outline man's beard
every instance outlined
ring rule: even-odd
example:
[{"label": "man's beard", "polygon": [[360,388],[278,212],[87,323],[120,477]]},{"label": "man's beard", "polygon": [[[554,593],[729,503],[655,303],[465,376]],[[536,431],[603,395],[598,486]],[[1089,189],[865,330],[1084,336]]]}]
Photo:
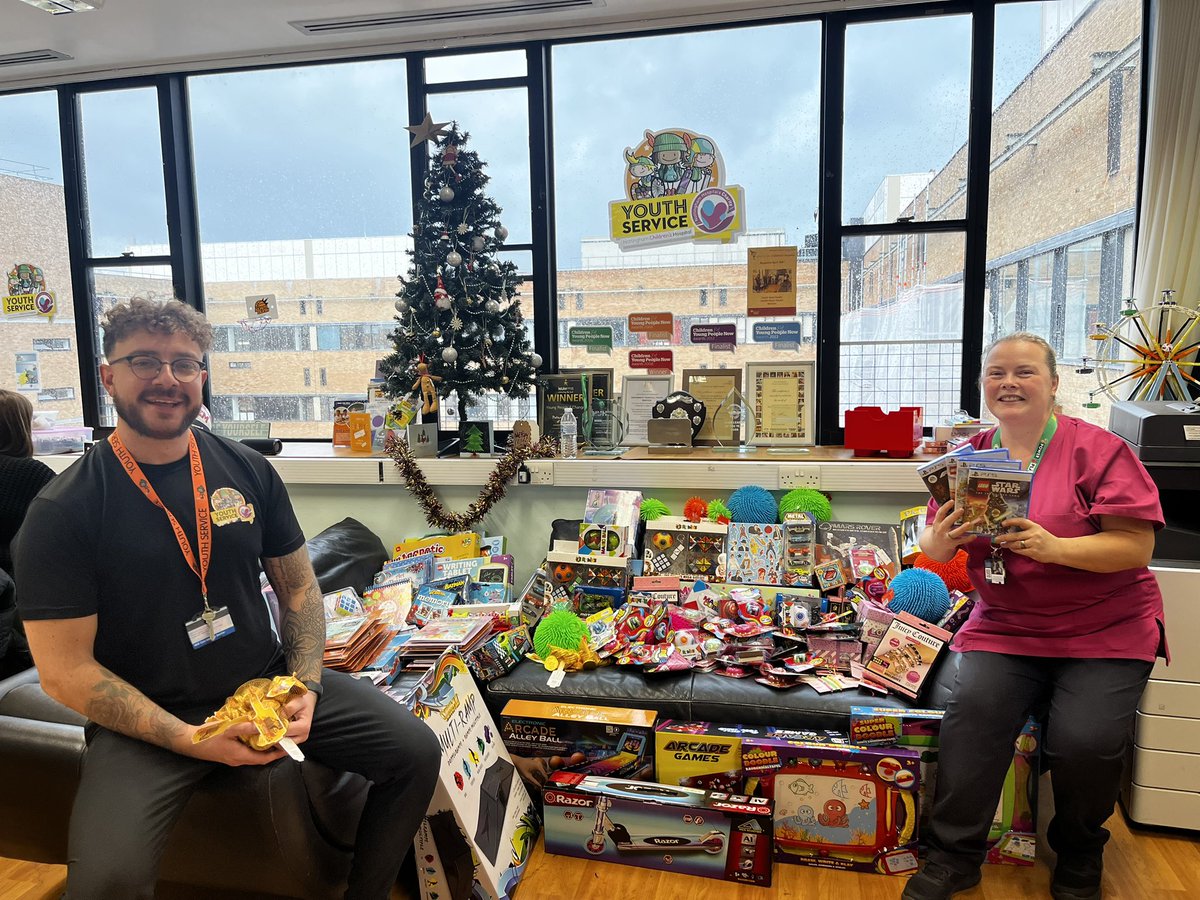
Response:
[{"label": "man's beard", "polygon": [[[200,412],[200,403],[196,402],[192,408],[186,409],[179,425],[174,427],[154,427],[145,418],[136,404],[127,404],[114,394],[111,399],[119,417],[137,433],[148,438],[166,440],[177,438],[186,433]],[[148,400],[155,399],[176,399],[173,395],[149,394],[138,399]],[[181,396],[184,402],[188,402],[186,396]]]}]

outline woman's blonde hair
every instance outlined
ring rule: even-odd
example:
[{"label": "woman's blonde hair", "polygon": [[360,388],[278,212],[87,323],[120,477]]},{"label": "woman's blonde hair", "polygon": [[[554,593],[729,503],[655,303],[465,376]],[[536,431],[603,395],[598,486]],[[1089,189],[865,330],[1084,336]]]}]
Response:
[{"label": "woman's blonde hair", "polygon": [[989,344],[984,352],[983,357],[984,361],[999,344],[1018,341],[1032,343],[1038,346],[1043,350],[1048,368],[1052,378],[1057,379],[1056,355],[1054,349],[1046,339],[1039,335],[1029,332],[1015,332],[996,339]]}]

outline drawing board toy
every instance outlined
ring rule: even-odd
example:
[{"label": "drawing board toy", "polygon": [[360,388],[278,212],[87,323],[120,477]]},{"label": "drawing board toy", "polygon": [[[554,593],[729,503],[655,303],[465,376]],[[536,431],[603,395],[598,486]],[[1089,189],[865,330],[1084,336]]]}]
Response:
[{"label": "drawing board toy", "polygon": [[785,862],[894,875],[910,874],[917,869],[917,803],[920,775],[918,754],[906,748],[876,748],[776,742],[764,746],[751,739],[743,744],[743,765],[748,778],[758,778],[754,793],[772,800],[775,811],[776,859]]},{"label": "drawing board toy", "polygon": [[512,762],[465,661],[457,653],[447,652],[438,659],[404,701],[411,712],[436,735],[442,751],[437,787],[414,842],[422,900],[469,897],[484,900],[506,900],[512,895],[536,840],[538,828],[535,806]]},{"label": "drawing board toy", "polygon": [[[1014,865],[1033,865],[1037,841],[1036,820],[1040,743],[1040,731],[1037,721],[1029,718],[1016,742],[1013,761],[1006,775],[1003,789],[988,837],[989,848],[985,862]],[[926,825],[936,790],[940,732],[944,711],[932,709],[901,709],[885,707],[853,706],[851,710],[850,738],[856,745],[901,746],[919,752],[921,780],[919,796],[920,825]]]},{"label": "drawing board toy", "polygon": [[580,753],[584,759],[569,767],[574,772],[630,778],[649,778],[654,771],[654,726],[657,715],[653,710],[627,709],[560,702],[509,700],[500,716],[500,734],[510,754],[525,758],[558,758],[558,764]]},{"label": "drawing board toy", "polygon": [[552,774],[543,791],[546,852],[595,859],[761,886],[771,885],[772,824],[771,805],[767,799],[679,786],[648,783],[561,771]]}]

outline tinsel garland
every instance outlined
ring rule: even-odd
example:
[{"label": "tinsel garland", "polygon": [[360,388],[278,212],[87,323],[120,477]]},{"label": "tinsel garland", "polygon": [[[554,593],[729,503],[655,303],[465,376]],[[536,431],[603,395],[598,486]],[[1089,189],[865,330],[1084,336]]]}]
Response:
[{"label": "tinsel garland", "polygon": [[489,475],[477,499],[470,504],[464,513],[456,513],[447,511],[428,483],[407,442],[390,433],[385,442],[385,451],[403,475],[406,485],[422,509],[427,522],[433,527],[452,533],[465,531],[484,518],[495,504],[504,497],[508,483],[516,474],[522,464],[529,459],[555,457],[558,451],[556,439],[546,435],[530,446],[509,449],[498,461],[496,466]]}]

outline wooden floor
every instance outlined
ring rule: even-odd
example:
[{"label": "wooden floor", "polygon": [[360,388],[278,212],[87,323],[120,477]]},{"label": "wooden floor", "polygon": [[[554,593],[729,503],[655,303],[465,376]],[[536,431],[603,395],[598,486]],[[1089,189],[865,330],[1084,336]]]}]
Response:
[{"label": "wooden floor", "polygon": [[[811,900],[894,900],[900,896],[905,879],[778,864],[774,868],[774,887],[765,890],[713,880],[545,854],[539,840],[517,893],[518,900],[680,900],[761,900],[765,897]],[[1104,900],[1162,900],[1200,898],[1200,841],[1194,833],[1131,827],[1119,811],[1107,824],[1113,836],[1105,856]],[[1041,850],[1035,867],[986,866],[980,887],[956,896],[965,900],[1022,900],[1047,896],[1053,856]],[[65,887],[65,868],[0,859],[0,900],[58,900]]]}]

